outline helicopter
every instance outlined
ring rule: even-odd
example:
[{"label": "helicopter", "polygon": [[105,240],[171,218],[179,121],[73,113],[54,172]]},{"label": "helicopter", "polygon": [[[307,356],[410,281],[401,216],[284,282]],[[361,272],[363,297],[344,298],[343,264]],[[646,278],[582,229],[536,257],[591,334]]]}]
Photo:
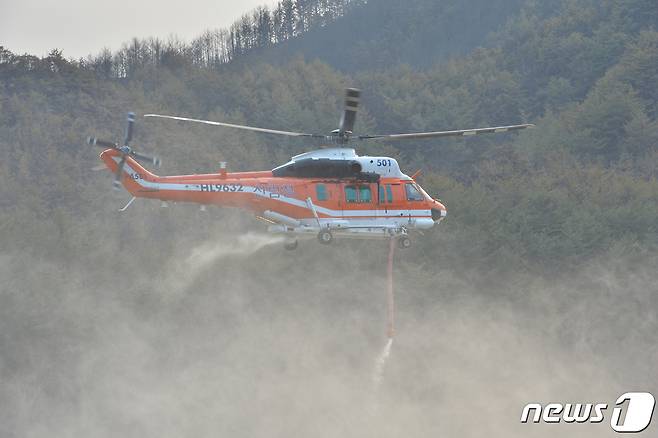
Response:
[{"label": "helicopter", "polygon": [[344,108],[338,128],[327,135],[275,130],[171,115],[145,114],[144,118],[155,118],[210,125],[275,135],[322,140],[331,146],[293,156],[290,161],[271,170],[239,172],[228,172],[224,161],[217,173],[168,176],[158,176],[142,166],[140,162],[159,167],[160,159],[134,151],[131,147],[135,114],[129,112],[123,145],[89,136],[88,143],[105,149],[99,156],[105,165],[115,176],[113,183],[115,188],[124,187],[133,197],[121,211],[125,211],[137,197],[168,201],[241,208],[250,212],[267,224],[268,232],[285,235],[285,249],[297,249],[299,238],[315,236],[321,244],[329,245],[337,238],[396,238],[400,249],[411,247],[410,233],[430,229],[447,217],[447,209],[441,201],[433,198],[411,177],[403,173],[396,159],[384,156],[360,156],[349,145],[352,141],[377,140],[404,140],[459,136],[464,137],[521,130],[535,126],[527,124],[446,131],[375,135],[353,135],[361,90],[348,88],[345,95]]}]

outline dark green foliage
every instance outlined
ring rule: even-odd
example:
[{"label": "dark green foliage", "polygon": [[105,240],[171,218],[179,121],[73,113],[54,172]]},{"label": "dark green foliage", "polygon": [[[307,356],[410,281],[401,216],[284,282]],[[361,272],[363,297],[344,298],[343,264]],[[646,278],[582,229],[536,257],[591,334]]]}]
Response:
[{"label": "dark green foliage", "polygon": [[252,52],[246,61],[259,60],[277,64],[286,63],[300,54],[309,59],[319,59],[342,71],[351,72],[365,70],[384,70],[402,63],[425,67],[454,56],[464,54],[483,44],[488,33],[495,30],[517,12],[522,0],[479,0],[457,1],[410,0],[403,2],[395,0],[373,0],[366,2],[350,2],[349,13],[341,15],[323,25],[313,25],[306,29],[303,38],[287,39],[270,50]]}]

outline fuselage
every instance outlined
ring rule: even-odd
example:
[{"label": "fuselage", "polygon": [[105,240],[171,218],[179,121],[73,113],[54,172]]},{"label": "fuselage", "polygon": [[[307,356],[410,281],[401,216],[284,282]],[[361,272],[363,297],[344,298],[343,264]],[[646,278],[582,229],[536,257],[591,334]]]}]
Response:
[{"label": "fuselage", "polygon": [[[245,209],[270,224],[269,231],[294,234],[315,233],[326,228],[336,233],[365,237],[390,236],[416,229],[429,229],[446,216],[446,207],[431,197],[411,178],[400,171],[396,161],[386,157],[352,157],[352,161],[360,163],[358,176],[333,177],[329,176],[315,177],[280,176],[297,168],[303,168],[299,164],[314,159],[311,153],[294,157],[284,172],[278,171],[286,165],[270,171],[246,172],[227,172],[221,169],[218,173],[159,177],[128,157],[121,182],[133,196],[175,202],[187,202]],[[112,172],[116,171],[120,155],[117,150],[108,149],[101,154],[101,158]],[[340,165],[336,159],[329,165]]]}]

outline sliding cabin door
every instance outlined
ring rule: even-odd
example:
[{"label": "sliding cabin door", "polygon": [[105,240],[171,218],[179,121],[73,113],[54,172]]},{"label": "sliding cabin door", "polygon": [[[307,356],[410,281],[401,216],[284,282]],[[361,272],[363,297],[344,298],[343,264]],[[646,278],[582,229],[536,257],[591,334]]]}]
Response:
[{"label": "sliding cabin door", "polygon": [[377,184],[354,182],[356,183],[343,183],[343,217],[351,221],[353,226],[362,226],[366,227],[374,224],[378,215],[378,191]]}]

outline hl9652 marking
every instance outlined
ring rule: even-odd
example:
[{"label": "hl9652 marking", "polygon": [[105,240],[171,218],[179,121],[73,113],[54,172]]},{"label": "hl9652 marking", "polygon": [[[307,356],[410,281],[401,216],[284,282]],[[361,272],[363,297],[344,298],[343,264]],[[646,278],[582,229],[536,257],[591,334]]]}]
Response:
[{"label": "hl9652 marking", "polygon": [[236,184],[230,183],[232,184],[201,184],[199,189],[203,192],[243,192],[244,190],[242,184]]}]

